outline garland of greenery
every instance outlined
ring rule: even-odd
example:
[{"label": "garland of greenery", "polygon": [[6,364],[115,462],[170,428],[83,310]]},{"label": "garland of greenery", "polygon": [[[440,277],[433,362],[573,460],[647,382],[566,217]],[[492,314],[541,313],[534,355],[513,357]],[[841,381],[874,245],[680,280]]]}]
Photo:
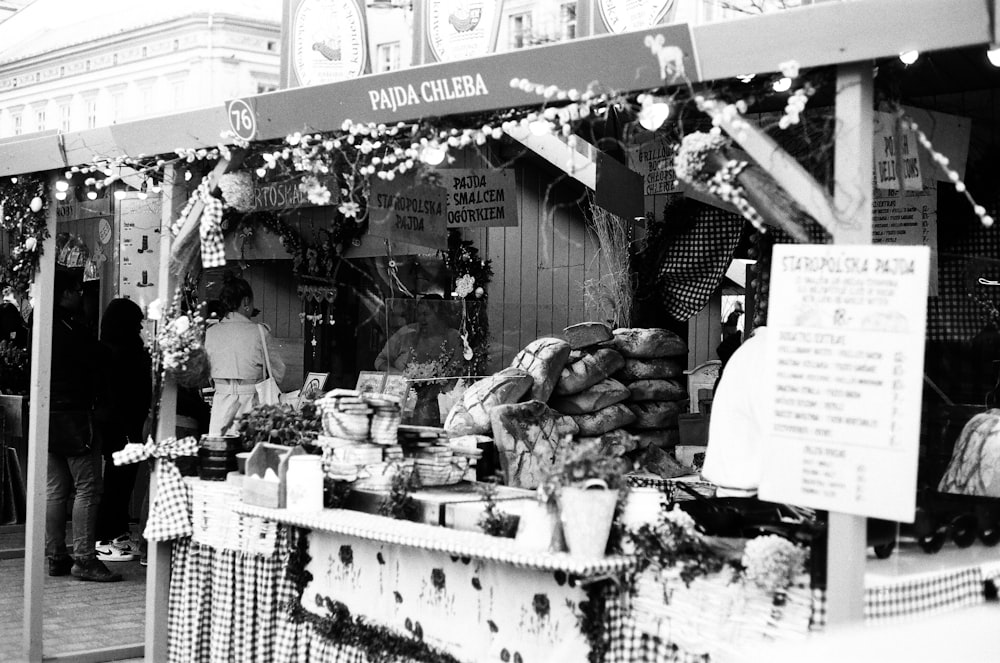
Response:
[{"label": "garland of greenery", "polygon": [[43,242],[51,236],[46,222],[48,203],[47,187],[43,177],[31,175],[11,178],[0,184],[0,207],[2,214],[0,225],[6,234],[11,248],[9,257],[0,265],[0,286],[9,290],[19,297],[25,298],[37,272]]},{"label": "garland of greenery", "polygon": [[[466,301],[465,320],[468,342],[473,351],[473,358],[467,362],[468,374],[473,375],[486,375],[489,356],[489,331],[487,310],[488,286],[493,275],[490,259],[481,258],[478,249],[471,240],[463,240],[458,230],[450,230],[448,236],[448,250],[442,253],[443,261],[452,278],[452,285],[455,296]],[[460,281],[464,287],[460,289]],[[469,285],[469,276],[472,280]]]},{"label": "garland of greenery", "polygon": [[294,595],[285,606],[288,619],[296,625],[310,623],[319,635],[336,645],[353,647],[363,652],[367,661],[374,663],[408,662],[427,663],[460,663],[455,657],[418,639],[420,634],[410,637],[400,635],[388,627],[370,623],[363,616],[352,616],[347,605],[327,597],[317,595],[317,606],[326,608],[327,614],[321,617],[303,609],[301,597],[312,576],[306,569],[311,558],[308,552],[308,530],[292,528],[291,532],[292,544],[285,576],[293,583]]},{"label": "garland of greenery", "polygon": [[588,655],[588,663],[604,663],[608,649],[610,637],[607,628],[607,598],[613,584],[611,580],[607,579],[586,584],[584,588],[587,598],[577,605],[577,623],[578,627],[587,640],[590,648]]}]

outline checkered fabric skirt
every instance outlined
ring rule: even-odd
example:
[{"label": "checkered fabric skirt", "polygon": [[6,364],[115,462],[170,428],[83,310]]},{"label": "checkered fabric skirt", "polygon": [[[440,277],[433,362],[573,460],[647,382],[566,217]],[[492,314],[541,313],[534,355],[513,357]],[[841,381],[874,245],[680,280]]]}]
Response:
[{"label": "checkered fabric skirt", "polygon": [[168,605],[168,655],[170,663],[228,663],[232,661],[275,661],[274,649],[279,625],[286,620],[284,607],[294,595],[294,588],[286,578],[287,552],[286,536],[282,527],[272,554],[249,554],[233,550],[219,549],[182,539],[174,543]]},{"label": "checkered fabric skirt", "polygon": [[327,663],[368,663],[368,659],[362,651],[350,645],[336,643],[318,633],[313,624],[306,622],[296,624],[289,620],[284,620],[279,626],[273,659],[274,663],[297,663],[305,661],[311,661]]}]

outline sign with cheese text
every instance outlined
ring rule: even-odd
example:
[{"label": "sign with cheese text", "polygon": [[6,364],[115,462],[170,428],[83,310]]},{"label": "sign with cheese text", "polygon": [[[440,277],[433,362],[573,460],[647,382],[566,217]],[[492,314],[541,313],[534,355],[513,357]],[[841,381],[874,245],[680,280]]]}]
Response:
[{"label": "sign with cheese text", "polygon": [[674,147],[666,138],[657,138],[643,143],[631,146],[628,151],[628,167],[643,176],[643,196],[653,196],[680,192],[681,189],[674,170]]},{"label": "sign with cheese text", "polygon": [[517,206],[517,190],[513,171],[505,169],[499,170],[447,169],[438,171],[442,175],[447,193],[447,226],[450,230],[471,227],[501,227],[518,225]]},{"label": "sign with cheese text", "polygon": [[907,522],[914,520],[925,336],[929,249],[924,246],[779,245],[774,247],[768,314],[765,390],[767,443],[759,492],[761,499],[851,514]]},{"label": "sign with cheese text", "polygon": [[369,233],[375,236],[436,249],[447,249],[446,211],[447,193],[446,188],[427,181],[416,181],[414,177],[408,176],[391,180],[376,179],[372,181],[369,202]]}]

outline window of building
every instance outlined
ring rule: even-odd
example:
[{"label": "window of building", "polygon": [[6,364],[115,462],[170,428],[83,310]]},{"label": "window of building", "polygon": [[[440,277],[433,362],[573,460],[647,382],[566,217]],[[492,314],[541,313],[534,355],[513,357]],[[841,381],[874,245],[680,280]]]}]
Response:
[{"label": "window of building", "polygon": [[71,127],[71,108],[69,103],[60,104],[60,130],[63,132],[69,132]]},{"label": "window of building", "polygon": [[141,49],[141,57],[145,58],[146,57],[148,56],[148,47],[144,45]]},{"label": "window of building", "polygon": [[276,52],[278,49],[278,42],[273,40],[268,40],[266,43],[266,50],[269,52]]},{"label": "window of building", "polygon": [[576,2],[572,3],[563,3],[560,7],[560,24],[562,35],[562,39],[567,40],[576,38]]},{"label": "window of building", "polygon": [[187,105],[187,87],[186,80],[175,80],[171,82],[171,92],[173,107],[175,109],[184,109]]},{"label": "window of building", "polygon": [[116,123],[122,120],[126,117],[126,111],[125,104],[126,104],[124,91],[115,91],[111,93],[111,119],[112,123]]},{"label": "window of building", "polygon": [[531,13],[521,13],[519,14],[513,14],[509,17],[508,30],[508,45],[510,49],[517,49],[522,48],[529,43],[531,30]]},{"label": "window of building", "polygon": [[278,85],[274,83],[257,81],[257,93],[260,94],[271,92],[278,90]]},{"label": "window of building", "polygon": [[154,110],[154,89],[152,83],[140,86],[140,96],[141,112],[144,117],[152,114]]},{"label": "window of building", "polygon": [[22,114],[20,113],[12,113],[11,117],[12,131],[12,135],[20,135],[23,133]]},{"label": "window of building", "polygon": [[86,113],[87,121],[87,128],[89,129],[97,127],[97,103],[96,99],[88,99],[86,102],[87,115]]},{"label": "window of building", "polygon": [[36,118],[36,131],[44,131],[46,128],[46,113],[45,109],[40,109],[36,111],[35,120]]},{"label": "window of building", "polygon": [[400,41],[385,43],[377,45],[376,58],[376,72],[380,72],[396,70],[400,69]]}]

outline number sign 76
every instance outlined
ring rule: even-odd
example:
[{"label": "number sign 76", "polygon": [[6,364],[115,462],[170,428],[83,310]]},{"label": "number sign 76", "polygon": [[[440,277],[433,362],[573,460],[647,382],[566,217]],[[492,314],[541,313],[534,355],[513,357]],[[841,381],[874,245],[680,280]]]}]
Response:
[{"label": "number sign 76", "polygon": [[240,138],[246,140],[252,140],[256,133],[257,129],[256,117],[254,111],[247,102],[241,99],[237,99],[230,102],[227,107],[230,126],[234,133]]}]

